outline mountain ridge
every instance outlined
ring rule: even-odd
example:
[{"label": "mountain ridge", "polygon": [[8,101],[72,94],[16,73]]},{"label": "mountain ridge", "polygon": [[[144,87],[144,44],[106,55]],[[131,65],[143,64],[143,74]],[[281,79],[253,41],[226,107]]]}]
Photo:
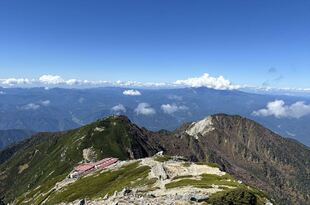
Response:
[{"label": "mountain ridge", "polygon": [[[291,105],[299,101],[304,101],[306,105],[310,103],[309,98],[292,96],[266,95],[262,95],[230,90],[223,91],[206,88],[151,89],[123,87],[125,88],[110,87],[105,88],[77,89],[52,88],[47,90],[44,88],[5,88],[5,94],[0,97],[0,129],[22,129],[33,130],[37,132],[44,131],[53,132],[77,128],[90,123],[103,117],[112,115],[119,112],[128,116],[135,123],[141,127],[145,127],[150,130],[155,131],[162,129],[167,129],[171,131],[179,127],[185,122],[196,121],[210,115],[222,112],[229,114],[238,114],[254,120],[258,122],[283,136],[294,138],[309,146],[310,142],[308,137],[309,129],[308,123],[310,116],[304,116],[298,119],[294,118],[279,118],[272,116],[255,116],[252,112],[265,108],[268,103],[277,100],[283,100],[287,105]],[[157,113],[151,116],[140,114],[138,115],[135,111],[139,103],[148,103]],[[138,89],[141,95],[137,96],[132,96],[124,95],[123,92],[129,89]],[[174,113],[166,112],[162,109],[162,105],[169,105],[175,108]],[[113,111],[113,107],[121,104],[126,108],[119,111]]]},{"label": "mountain ridge", "polygon": [[[206,127],[210,129],[203,133],[197,132],[195,136],[187,134],[188,129],[197,123],[188,123],[173,132],[167,131],[151,132],[134,124],[125,116],[114,116],[102,119],[77,129],[59,133],[41,133],[26,141],[5,161],[0,166],[0,184],[2,188],[0,191],[9,201],[18,196],[19,200],[23,200],[39,193],[45,193],[48,187],[67,176],[74,166],[82,161],[98,160],[104,157],[116,157],[123,160],[149,157],[160,151],[172,156],[183,156],[191,161],[200,162],[216,163],[225,171],[248,184],[259,188],[269,193],[280,204],[294,203],[304,205],[309,198],[307,191],[309,187],[308,181],[309,177],[310,163],[306,156],[310,156],[310,151],[307,147],[281,137],[253,121],[242,117],[223,114],[210,116]],[[29,188],[34,191],[24,195]],[[3,150],[0,154],[1,157],[7,150]],[[14,183],[8,182],[14,178]],[[40,188],[34,189],[40,185]]]},{"label": "mountain ridge", "polygon": [[6,147],[10,146],[23,140],[32,136],[35,132],[30,130],[14,129],[10,129],[8,130],[0,130],[0,150],[1,150]]},{"label": "mountain ridge", "polygon": [[[302,145],[293,143],[289,140],[283,138],[253,121],[239,116],[231,116],[224,114],[213,116],[213,121],[219,128],[212,132],[206,134],[199,143],[205,143],[204,147],[217,147],[211,150],[217,153],[213,161],[218,163],[235,175],[251,184],[252,183],[261,188],[269,189],[269,191],[278,192],[279,196],[283,192],[294,192],[288,195],[294,196],[296,189],[301,191],[305,194],[299,199],[295,199],[300,203],[306,203],[309,197],[307,191],[308,183],[310,179],[309,170],[309,160],[310,152],[309,148]],[[270,180],[276,185],[269,187]],[[301,185],[296,185],[295,180],[298,180]],[[250,178],[244,177],[249,175],[249,173],[253,173]],[[228,142],[229,147],[225,146],[226,139]],[[292,203],[285,200],[280,203]],[[291,182],[292,186],[286,185]],[[293,180],[287,180],[292,177]],[[225,161],[229,163],[220,162]],[[234,141],[238,141],[236,144]],[[242,174],[243,172],[248,174]],[[232,166],[228,165],[235,164]]]}]

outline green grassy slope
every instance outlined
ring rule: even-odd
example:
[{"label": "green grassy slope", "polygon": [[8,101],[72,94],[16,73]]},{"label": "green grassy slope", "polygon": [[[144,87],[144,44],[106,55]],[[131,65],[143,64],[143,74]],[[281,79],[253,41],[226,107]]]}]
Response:
[{"label": "green grassy slope", "polygon": [[[102,199],[107,195],[112,196],[115,191],[120,191],[125,188],[130,189],[137,188],[135,195],[136,198],[145,197],[146,203],[152,191],[161,189],[158,185],[158,178],[149,178],[151,171],[151,167],[144,165],[140,160],[123,165],[122,167],[115,169],[97,172],[92,175],[85,176],[72,183],[57,190],[52,190],[48,193],[44,195],[38,195],[32,199],[31,204],[39,204],[43,201],[48,205],[72,202],[78,200],[85,199],[88,201]],[[216,185],[223,190],[211,195],[207,202],[210,204],[218,204],[227,205],[234,204],[239,205],[243,204],[256,205],[264,205],[268,197],[264,193],[246,185],[238,182],[231,176],[227,174],[222,176],[204,173],[195,179],[191,178],[194,176],[185,176],[173,178],[171,183],[166,184],[166,191],[173,189],[177,190],[180,188],[188,187],[189,191],[193,187],[199,188],[202,192],[205,189],[211,189]],[[167,199],[172,196],[167,195],[162,197]],[[127,200],[119,198],[121,201]],[[155,156],[154,160],[157,161]]]},{"label": "green grassy slope", "polygon": [[[109,117],[78,129],[73,130],[63,133],[57,133],[51,134],[43,133],[36,136],[25,142],[21,147],[17,153],[4,163],[0,165],[0,187],[1,195],[5,195],[5,201],[10,202],[20,195],[27,193],[27,198],[44,192],[53,187],[56,182],[64,178],[73,168],[77,164],[83,160],[83,149],[92,148],[94,161],[106,157],[116,157],[120,159],[127,159],[131,157],[144,157],[151,154],[147,150],[153,150],[152,146],[145,150],[142,148],[149,146],[144,140],[139,137],[140,130],[136,127],[132,125],[128,119],[124,117]],[[27,192],[36,188],[37,191]],[[99,131],[95,129],[98,127],[102,129]],[[141,143],[141,147],[136,145]],[[154,153],[157,151],[154,148]]]},{"label": "green grassy slope", "polygon": [[149,173],[150,167],[146,166],[139,166],[139,162],[134,162],[134,163],[127,165],[116,171],[109,171],[85,177],[72,184],[68,185],[62,192],[52,193],[46,203],[47,204],[56,204],[62,202],[70,202],[79,199],[86,198],[90,199],[95,198],[104,197],[106,194],[111,195],[116,191],[120,191],[126,187],[133,187],[144,184],[149,183],[147,177]]}]

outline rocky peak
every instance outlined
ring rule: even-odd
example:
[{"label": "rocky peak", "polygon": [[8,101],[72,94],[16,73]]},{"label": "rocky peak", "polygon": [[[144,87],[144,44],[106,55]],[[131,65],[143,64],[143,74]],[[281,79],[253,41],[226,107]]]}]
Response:
[{"label": "rocky peak", "polygon": [[309,179],[309,160],[310,152],[309,148],[280,136],[252,120],[236,115],[216,114],[183,127],[185,128],[173,135],[167,141],[167,137],[162,137],[160,142],[164,147],[166,152],[171,155],[182,155],[192,160],[196,160],[200,161],[205,160],[219,164],[221,168],[235,176],[239,179],[259,188],[267,192],[271,192],[273,197],[281,204],[306,204],[309,199],[308,191],[309,187],[308,180],[303,179]]},{"label": "rocky peak", "polygon": [[212,116],[209,116],[199,121],[195,122],[192,123],[186,131],[187,134],[193,136],[194,136],[197,140],[199,135],[204,135],[209,132],[213,131],[215,128],[213,126],[213,121]]}]

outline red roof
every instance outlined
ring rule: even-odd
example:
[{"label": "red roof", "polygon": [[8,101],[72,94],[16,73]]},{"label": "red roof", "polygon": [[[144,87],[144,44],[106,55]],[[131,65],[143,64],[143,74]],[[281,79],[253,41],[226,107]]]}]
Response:
[{"label": "red roof", "polygon": [[85,172],[90,170],[96,167],[104,168],[109,166],[117,162],[119,160],[116,158],[107,158],[103,159],[94,163],[89,163],[81,164],[75,167],[74,170],[78,172]]},{"label": "red roof", "polygon": [[110,160],[111,159],[113,158],[106,158],[104,159],[103,159],[94,163],[94,165],[99,165],[104,163]]},{"label": "red roof", "polygon": [[96,163],[96,166],[101,168],[105,168],[117,162],[119,160],[115,158],[111,158],[108,160],[106,160],[100,163]]},{"label": "red roof", "polygon": [[94,166],[92,163],[88,163],[90,164],[81,164],[74,168],[76,172],[77,171],[80,172],[84,172],[89,170],[95,167]]}]

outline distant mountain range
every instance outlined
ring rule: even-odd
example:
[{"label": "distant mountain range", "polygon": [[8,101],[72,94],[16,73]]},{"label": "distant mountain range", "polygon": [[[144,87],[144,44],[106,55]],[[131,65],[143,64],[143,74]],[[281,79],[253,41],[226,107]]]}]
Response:
[{"label": "distant mountain range", "polygon": [[1,93],[0,98],[0,130],[14,129],[33,130],[37,132],[43,131],[62,131],[79,127],[100,118],[114,114],[125,114],[136,124],[154,131],[161,129],[173,130],[184,123],[197,120],[211,114],[220,113],[236,114],[244,116],[254,120],[260,123],[266,127],[283,136],[295,139],[309,146],[310,144],[310,126],[307,125],[310,120],[310,115],[300,115],[299,110],[294,113],[298,117],[286,116],[277,116],[271,115],[263,116],[253,115],[253,112],[265,108],[268,103],[277,100],[281,100],[289,105],[299,102],[310,103],[310,98],[306,97],[302,97],[279,95],[269,95],[255,94],[232,90],[217,90],[205,88],[152,89],[136,89],[125,88],[108,87],[104,88],[74,89],[52,88],[0,88]]},{"label": "distant mountain range", "polygon": [[[136,159],[152,156],[160,151],[169,156],[182,156],[191,162],[216,163],[221,170],[233,175],[237,180],[241,180],[246,184],[256,187],[264,192],[278,204],[291,204],[306,205],[310,199],[309,192],[310,148],[292,140],[283,138],[253,121],[236,115],[216,114],[193,123],[188,123],[172,132],[164,130],[153,132],[135,125],[126,116],[114,116],[103,119],[74,130],[56,133],[40,133],[25,141],[0,152],[0,193],[5,197],[5,201],[15,204],[52,204],[55,200],[60,202],[62,197],[67,196],[62,200],[77,200],[81,196],[94,199],[101,196],[93,194],[100,192],[100,187],[107,187],[106,183],[113,184],[119,183],[116,190],[120,191],[125,187],[119,186],[125,182],[116,180],[125,175],[131,179],[130,173],[134,173],[136,169],[120,175],[104,175],[101,179],[89,181],[82,180],[62,191],[58,192],[59,186],[66,186],[66,182],[55,184],[64,180],[76,165],[84,161],[95,161],[107,157],[116,157],[121,160]],[[72,188],[87,186],[92,187],[90,192],[72,192]],[[249,196],[249,200],[256,197],[248,193],[239,193],[243,196]],[[195,181],[188,179],[183,179],[189,183],[194,183]],[[216,204],[232,204],[221,201]],[[254,200],[250,204],[261,204]],[[226,196],[220,200],[227,200]],[[140,183],[150,183],[145,181]]]},{"label": "distant mountain range", "polygon": [[25,139],[30,137],[34,132],[26,130],[0,130],[0,150],[8,146],[19,142]]}]

